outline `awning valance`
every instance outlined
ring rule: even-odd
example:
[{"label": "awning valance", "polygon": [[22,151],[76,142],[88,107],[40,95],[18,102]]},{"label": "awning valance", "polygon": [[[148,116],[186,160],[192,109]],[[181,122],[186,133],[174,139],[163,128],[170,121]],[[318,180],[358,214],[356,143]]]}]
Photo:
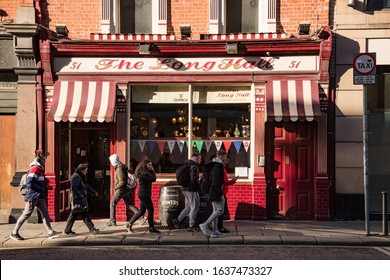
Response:
[{"label": "awning valance", "polygon": [[281,121],[312,121],[321,117],[322,115],[320,107],[318,83],[312,80],[272,80],[266,83],[266,98],[267,120],[280,122]]},{"label": "awning valance", "polygon": [[52,104],[48,114],[48,120],[57,122],[64,121],[68,121],[72,122],[77,121],[91,122],[102,121],[111,122],[113,119],[115,109],[116,93],[116,83],[111,81],[60,81],[55,82]]}]

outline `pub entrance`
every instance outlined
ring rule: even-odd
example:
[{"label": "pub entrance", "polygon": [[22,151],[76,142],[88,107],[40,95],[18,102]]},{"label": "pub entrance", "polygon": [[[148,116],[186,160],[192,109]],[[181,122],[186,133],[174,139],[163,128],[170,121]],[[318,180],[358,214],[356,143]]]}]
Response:
[{"label": "pub entrance", "polygon": [[[109,218],[110,188],[110,167],[108,158],[110,154],[110,134],[111,124],[105,122],[101,123],[81,122],[63,122],[61,124],[60,147],[60,176],[61,180],[60,187],[60,197],[63,196],[63,201],[67,201],[70,191],[70,182],[71,176],[74,172],[75,168],[81,163],[89,163],[87,178],[87,183],[95,189],[99,193],[98,197],[88,196],[89,205],[91,218]],[[66,220],[70,211],[69,202],[60,206],[60,220]]]}]

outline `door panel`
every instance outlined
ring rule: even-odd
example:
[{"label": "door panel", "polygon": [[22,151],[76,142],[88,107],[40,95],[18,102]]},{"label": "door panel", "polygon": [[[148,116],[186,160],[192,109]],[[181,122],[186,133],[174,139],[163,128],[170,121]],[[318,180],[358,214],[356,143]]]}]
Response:
[{"label": "door panel", "polygon": [[[270,208],[268,212],[269,218],[282,217],[286,219],[313,219],[314,215],[313,211],[314,175],[315,170],[314,163],[314,138],[315,124],[302,122],[298,123],[276,123],[273,129],[274,137],[273,153],[274,167],[266,177],[273,179],[268,180],[270,183],[267,189],[270,203],[267,202],[267,210],[269,206]],[[277,200],[271,198],[273,196],[278,196]],[[279,205],[272,205],[277,201]]]}]

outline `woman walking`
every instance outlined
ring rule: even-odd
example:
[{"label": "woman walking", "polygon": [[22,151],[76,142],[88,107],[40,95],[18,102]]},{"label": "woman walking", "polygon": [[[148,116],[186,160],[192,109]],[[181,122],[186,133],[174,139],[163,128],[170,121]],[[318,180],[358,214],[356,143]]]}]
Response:
[{"label": "woman walking", "polygon": [[151,161],[146,159],[140,162],[137,167],[135,171],[135,175],[138,181],[138,196],[140,200],[140,211],[135,214],[126,225],[127,232],[134,232],[132,226],[136,220],[143,216],[148,209],[148,215],[149,233],[161,233],[154,226],[154,210],[153,203],[151,198],[152,190],[152,183],[156,181],[156,175]]},{"label": "woman walking", "polygon": [[87,195],[89,193],[96,197],[98,196],[98,193],[90,186],[86,183],[86,175],[88,171],[88,163],[82,163],[76,168],[75,172],[72,176],[71,181],[71,211],[67,221],[66,227],[64,231],[66,235],[75,234],[72,230],[73,225],[78,215],[80,215],[92,235],[96,235],[100,230],[96,229],[88,214],[89,208],[88,206]]}]

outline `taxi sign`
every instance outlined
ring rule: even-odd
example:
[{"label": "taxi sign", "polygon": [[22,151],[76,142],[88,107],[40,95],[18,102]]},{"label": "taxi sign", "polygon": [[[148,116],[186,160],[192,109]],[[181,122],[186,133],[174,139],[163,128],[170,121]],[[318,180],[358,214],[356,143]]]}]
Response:
[{"label": "taxi sign", "polygon": [[354,71],[354,84],[375,84],[376,66],[376,53],[360,53],[354,55],[353,65]]}]

